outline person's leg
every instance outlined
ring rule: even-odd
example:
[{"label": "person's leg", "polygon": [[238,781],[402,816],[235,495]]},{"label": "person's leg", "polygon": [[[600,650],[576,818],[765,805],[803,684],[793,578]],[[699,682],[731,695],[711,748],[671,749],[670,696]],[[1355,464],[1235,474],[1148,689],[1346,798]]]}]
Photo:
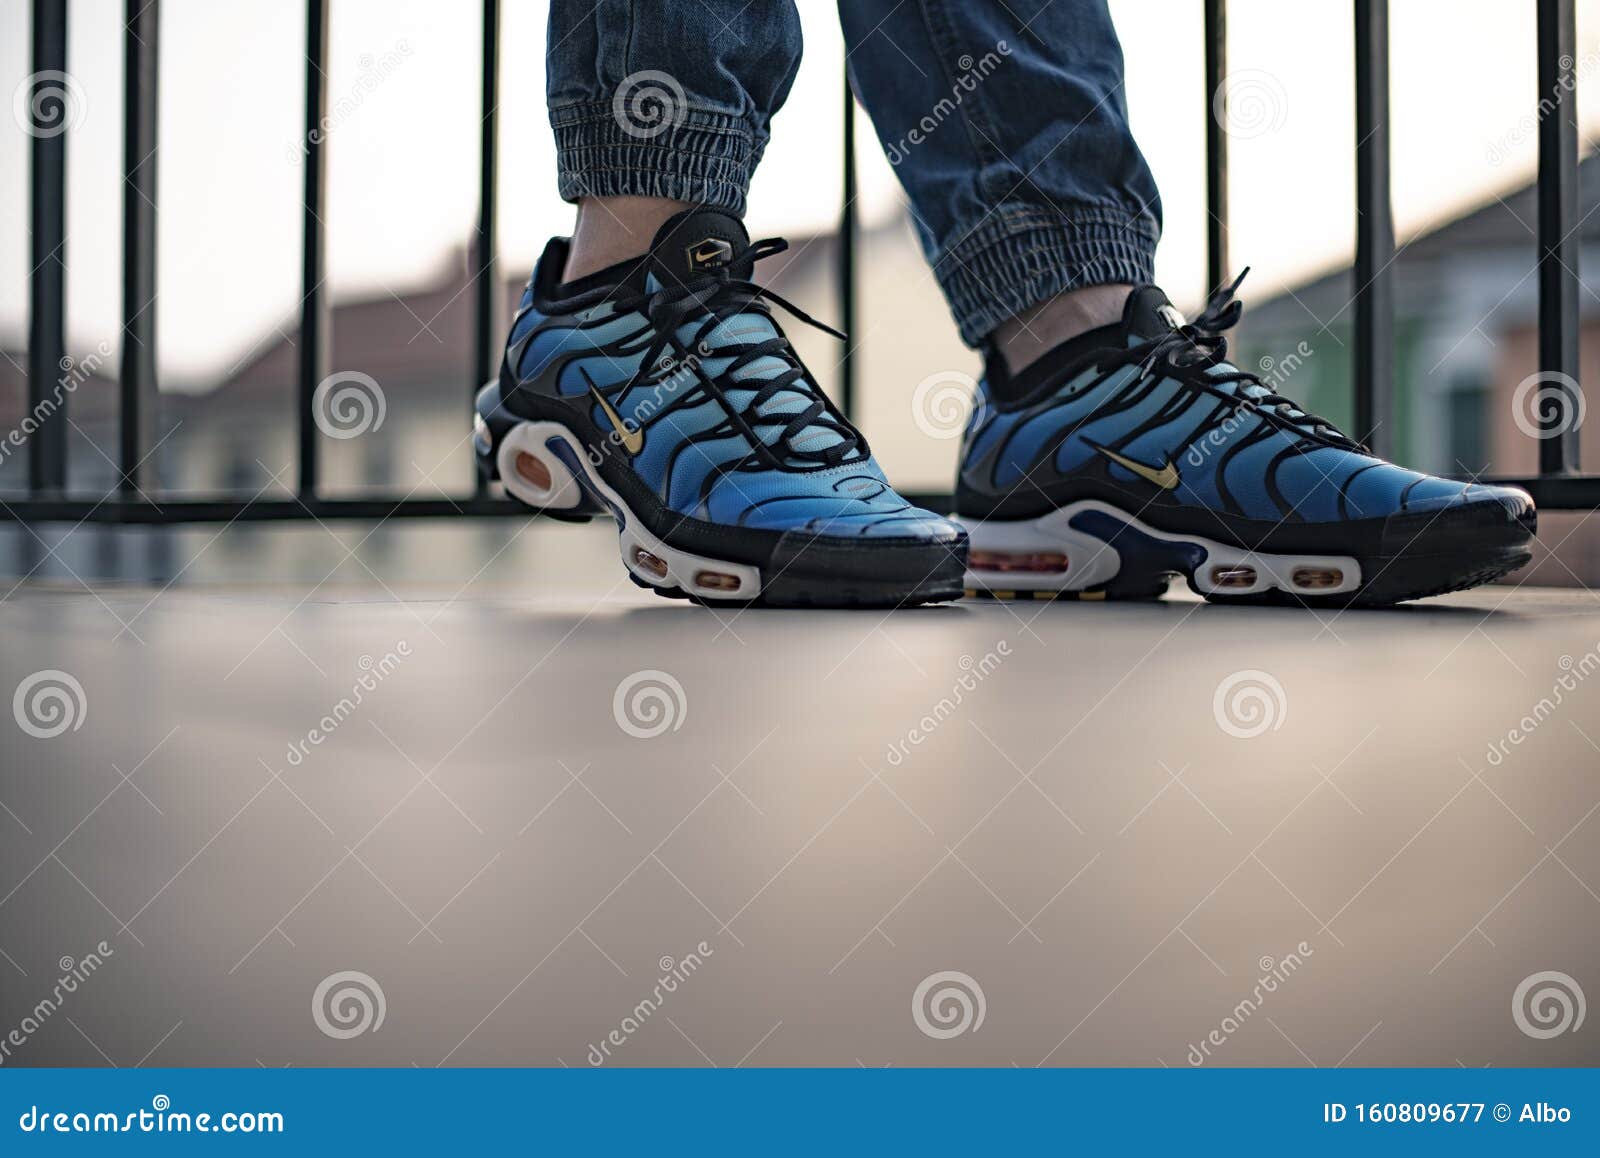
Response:
[{"label": "person's leg", "polygon": [[673,216],[693,206],[687,202],[665,198],[627,195],[615,197],[580,197],[563,279],[573,281],[640,256],[661,227]]},{"label": "person's leg", "polygon": [[643,254],[664,221],[690,206],[720,208],[742,216],[750,179],[768,140],[770,119],[786,98],[801,57],[801,30],[792,0],[698,0],[690,5],[661,0],[552,0],[547,41],[547,104],[557,146],[559,194],[578,205],[577,222],[568,256],[568,281]]},{"label": "person's leg", "polygon": [[1153,178],[1129,131],[1120,47],[1104,0],[1013,0],[992,4],[970,0],[840,0],[853,84],[909,197],[923,244],[965,341],[974,346],[989,342],[1015,370],[1080,331],[1118,320],[1130,286],[1150,281],[1161,208]]}]

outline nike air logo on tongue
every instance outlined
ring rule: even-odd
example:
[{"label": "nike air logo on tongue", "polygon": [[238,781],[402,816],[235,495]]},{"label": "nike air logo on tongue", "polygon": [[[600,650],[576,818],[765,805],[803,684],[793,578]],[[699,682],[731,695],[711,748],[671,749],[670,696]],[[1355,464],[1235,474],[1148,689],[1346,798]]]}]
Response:
[{"label": "nike air logo on tongue", "polygon": [[686,248],[686,254],[690,269],[708,269],[726,266],[732,259],[733,247],[728,241],[714,237],[708,237]]},{"label": "nike air logo on tongue", "polygon": [[[712,270],[732,267],[738,253],[749,246],[749,237],[737,216],[717,210],[702,209],[685,211],[668,220],[657,233],[652,245],[652,263],[659,276],[674,281],[695,279]],[[750,270],[734,268],[729,271],[736,277],[747,277]]]}]

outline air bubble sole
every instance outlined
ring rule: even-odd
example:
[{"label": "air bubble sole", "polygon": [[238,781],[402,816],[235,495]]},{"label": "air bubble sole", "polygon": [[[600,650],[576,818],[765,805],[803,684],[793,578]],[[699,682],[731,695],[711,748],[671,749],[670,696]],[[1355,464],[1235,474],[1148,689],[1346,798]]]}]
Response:
[{"label": "air bubble sole", "polygon": [[1194,592],[1215,603],[1317,607],[1381,606],[1472,588],[1510,574],[1530,561],[1531,524],[1498,536],[1485,534],[1483,546],[1440,553],[1411,552],[1389,556],[1287,555],[1248,551],[1199,536],[1162,532],[1108,502],[1086,499],[1030,520],[955,519],[967,528],[973,555],[989,561],[1009,556],[1025,562],[1056,551],[1068,557],[1068,570],[1057,573],[968,569],[967,596],[1022,601],[1152,599],[1166,593],[1169,577],[1182,576]]}]

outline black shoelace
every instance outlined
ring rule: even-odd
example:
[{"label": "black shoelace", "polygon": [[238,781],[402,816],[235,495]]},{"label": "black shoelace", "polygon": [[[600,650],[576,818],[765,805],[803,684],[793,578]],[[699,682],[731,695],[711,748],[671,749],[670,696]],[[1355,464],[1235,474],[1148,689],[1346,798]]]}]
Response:
[{"label": "black shoelace", "polygon": [[[795,318],[843,341],[846,335],[815,319],[765,286],[734,276],[731,271],[787,250],[787,241],[772,238],[754,242],[733,254],[728,264],[666,288],[616,301],[619,312],[635,310],[647,316],[656,332],[635,374],[622,389],[622,394],[654,375],[691,369],[701,386],[722,402],[733,422],[752,445],[751,456],[723,468],[732,471],[757,461],[772,469],[799,470],[831,467],[867,454],[864,440],[817,386],[771,314],[770,304],[782,307]],[[754,342],[724,342],[712,347],[706,344],[711,333],[724,322],[743,314],[757,314],[772,321],[775,336]],[[737,372],[768,356],[784,362],[785,368],[761,380],[740,379]],[[784,391],[800,395],[808,401],[797,411],[764,412],[762,407]],[[819,449],[795,444],[801,434],[814,438],[819,429],[834,433],[838,441]],[[728,390],[755,388],[754,396],[741,408],[728,401]],[[702,362],[711,357],[732,359],[716,376],[706,375]],[[686,343],[678,340],[678,330],[698,316],[705,318]],[[767,443],[757,431],[779,427],[776,437]],[[670,362],[659,364],[670,347]]]},{"label": "black shoelace", "polygon": [[[1316,415],[1268,386],[1257,374],[1234,367],[1218,374],[1211,369],[1226,362],[1228,343],[1222,332],[1238,323],[1244,305],[1234,296],[1249,271],[1247,267],[1231,284],[1213,293],[1202,312],[1188,323],[1146,343],[1135,345],[1116,358],[1116,365],[1139,363],[1145,372],[1157,371],[1187,386],[1231,403],[1235,409],[1253,413],[1286,432],[1337,448],[1361,451],[1368,449],[1338,429],[1331,421]],[[1221,387],[1230,383],[1236,384],[1232,394]]]}]

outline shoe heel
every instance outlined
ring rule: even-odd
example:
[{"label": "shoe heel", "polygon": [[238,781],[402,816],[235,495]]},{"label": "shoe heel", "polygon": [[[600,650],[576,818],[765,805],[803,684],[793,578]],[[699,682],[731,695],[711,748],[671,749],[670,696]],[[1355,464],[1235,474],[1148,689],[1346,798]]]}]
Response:
[{"label": "shoe heel", "polygon": [[666,595],[712,602],[743,603],[753,601],[763,590],[760,569],[753,565],[696,554],[675,548],[655,536],[626,508],[620,496],[610,490],[583,455],[581,444],[566,426],[554,421],[516,421],[496,439],[494,464],[507,494],[545,515],[571,521],[585,521],[609,511],[617,523],[619,552],[633,582]]},{"label": "shoe heel", "polygon": [[534,435],[531,423],[517,423],[499,441],[494,458],[495,469],[500,482],[508,495],[539,513],[569,520],[588,522],[597,513],[584,489],[567,464],[547,445],[547,441]]},{"label": "shoe heel", "polygon": [[506,494],[537,513],[566,521],[587,522],[603,512],[584,490],[569,466],[549,447],[549,439],[534,432],[534,424],[512,417],[499,403],[499,382],[491,381],[479,391],[475,415],[473,443],[479,471],[487,480],[501,482]]}]

